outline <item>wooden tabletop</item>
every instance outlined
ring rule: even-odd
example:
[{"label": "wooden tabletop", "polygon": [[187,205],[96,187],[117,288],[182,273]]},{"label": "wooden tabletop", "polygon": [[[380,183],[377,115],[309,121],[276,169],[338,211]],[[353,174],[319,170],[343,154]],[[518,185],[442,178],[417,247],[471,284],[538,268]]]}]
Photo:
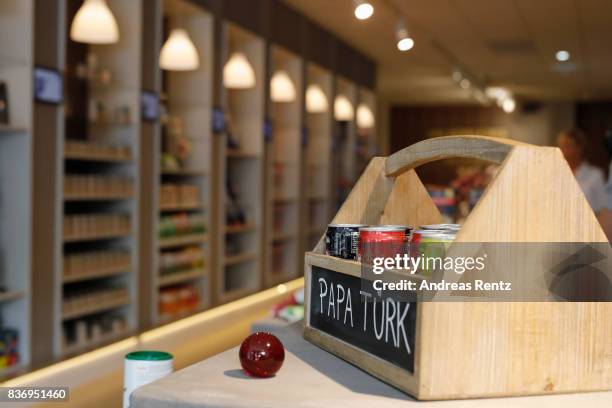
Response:
[{"label": "wooden tabletop", "polygon": [[238,349],[234,348],[179,371],[161,380],[138,389],[132,396],[131,408],[288,408],[341,407],[352,408],[391,408],[404,407],[433,408],[486,407],[507,408],[512,407],[557,408],[581,406],[592,408],[603,407],[609,408],[612,400],[612,391],[608,392],[494,399],[419,402],[374,378],[353,366],[305,341],[301,336],[301,323],[275,332],[285,346],[286,350],[284,365],[275,377],[267,379],[251,379],[242,372],[238,358]]}]

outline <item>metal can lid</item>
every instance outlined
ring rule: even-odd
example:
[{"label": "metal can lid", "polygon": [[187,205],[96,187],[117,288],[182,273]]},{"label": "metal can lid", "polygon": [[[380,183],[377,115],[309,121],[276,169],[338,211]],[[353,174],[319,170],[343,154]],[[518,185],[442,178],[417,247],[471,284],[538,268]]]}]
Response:
[{"label": "metal can lid", "polygon": [[405,232],[407,227],[403,226],[396,226],[384,225],[382,226],[374,226],[364,227],[360,228],[360,231],[373,232],[394,232],[401,231]]},{"label": "metal can lid", "polygon": [[442,224],[446,230],[447,229],[453,231],[457,231],[461,229],[461,224],[456,224],[450,223],[448,224]]},{"label": "metal can lid", "polygon": [[438,224],[422,225],[421,224],[420,229],[425,230],[458,230],[462,227],[460,226],[462,225],[458,224],[440,223],[442,224]]},{"label": "metal can lid", "polygon": [[420,229],[413,231],[414,234],[423,235],[430,236],[428,235],[435,234],[443,234],[451,232],[449,230],[439,229]]},{"label": "metal can lid", "polygon": [[129,360],[148,361],[164,361],[173,359],[172,354],[165,352],[161,351],[147,350],[143,350],[139,351],[131,352],[125,355],[125,359]]},{"label": "metal can lid", "polygon": [[432,239],[439,240],[443,241],[454,240],[456,235],[452,233],[449,233],[449,231],[437,231],[429,230],[424,233],[421,233],[421,239]]},{"label": "metal can lid", "polygon": [[348,228],[360,228],[368,226],[365,224],[329,224],[328,227],[341,228],[343,227]]},{"label": "metal can lid", "polygon": [[413,227],[408,225],[398,225],[387,224],[383,225],[380,225],[380,227],[386,227],[403,229],[408,231],[413,230]]}]

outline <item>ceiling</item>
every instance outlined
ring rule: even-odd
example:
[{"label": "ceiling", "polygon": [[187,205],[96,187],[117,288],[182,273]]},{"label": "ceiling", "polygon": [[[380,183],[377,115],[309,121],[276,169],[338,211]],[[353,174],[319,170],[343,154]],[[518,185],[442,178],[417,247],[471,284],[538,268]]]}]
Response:
[{"label": "ceiling", "polygon": [[[556,101],[580,99],[599,99],[612,97],[612,1],[608,0],[370,0],[376,10],[369,20],[359,21],[353,15],[354,0],[283,0],[316,21],[377,62],[378,66],[377,88],[381,97],[392,103],[455,103],[475,102],[471,91],[460,89],[451,78],[452,69],[459,67],[483,85],[498,85],[508,87],[518,99],[529,100]],[[403,53],[396,49],[394,31],[399,15],[403,15],[415,42],[414,49]],[[571,52],[571,60],[565,63],[557,63],[554,56],[559,48]]]}]

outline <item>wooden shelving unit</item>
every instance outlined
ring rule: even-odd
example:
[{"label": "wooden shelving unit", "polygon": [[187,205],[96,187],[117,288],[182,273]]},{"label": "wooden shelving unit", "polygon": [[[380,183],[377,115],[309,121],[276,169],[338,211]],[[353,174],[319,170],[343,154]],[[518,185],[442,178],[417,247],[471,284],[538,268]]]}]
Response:
[{"label": "wooden shelving unit", "polygon": [[320,238],[322,231],[326,228],[331,216],[332,179],[330,175],[332,168],[332,136],[334,120],[333,115],[333,102],[334,98],[333,85],[333,78],[332,73],[313,63],[307,65],[307,86],[317,87],[323,92],[328,108],[313,112],[306,108],[305,124],[308,136],[308,141],[304,153],[303,179],[304,185],[302,225],[302,253],[311,250]]},{"label": "wooden shelving unit", "polygon": [[129,162],[133,160],[133,158],[128,147],[120,147],[111,145],[99,144],[88,142],[75,142],[67,141],[64,145],[64,158],[67,160],[88,161],[97,162]]},{"label": "wooden shelving unit", "polygon": [[128,239],[130,235],[130,232],[126,230],[127,231],[120,231],[109,233],[98,233],[75,235],[64,235],[63,242],[66,244],[71,243],[75,243],[93,241],[111,240],[118,239]]},{"label": "wooden shelving unit", "polygon": [[7,134],[7,135],[14,134],[27,134],[28,129],[13,127],[5,125],[0,125],[0,135]]},{"label": "wooden shelving unit", "polygon": [[125,296],[121,296],[111,300],[103,300],[99,302],[93,302],[88,305],[79,307],[79,308],[74,310],[62,312],[62,321],[70,320],[111,310],[115,309],[119,307],[124,306],[130,303],[130,299],[127,295]]},{"label": "wooden shelving unit", "polygon": [[192,245],[198,245],[206,243],[208,238],[207,234],[188,234],[190,235],[179,236],[167,238],[159,238],[159,248],[162,249],[181,247]]},{"label": "wooden shelving unit", "polygon": [[178,272],[174,272],[164,276],[160,276],[158,282],[158,286],[162,287],[191,281],[204,278],[206,273],[204,269],[194,269]]},{"label": "wooden shelving unit", "polygon": [[[71,22],[83,0],[7,0],[0,3],[0,36],[13,40],[0,43],[0,81],[7,85],[9,120],[0,122],[0,284],[0,322],[18,333],[19,367],[43,366],[153,326],[167,323],[299,276],[302,272],[302,253],[327,223],[335,186],[325,174],[331,170],[334,76],[341,72],[356,81],[356,76],[332,61],[319,61],[331,71],[304,62],[334,54],[333,49],[310,56],[303,37],[293,45],[284,35],[268,33],[258,17],[246,24],[229,3],[185,0],[106,0],[121,33],[118,43],[99,45],[72,42],[69,35]],[[199,55],[199,67],[192,71],[162,71],[158,65],[161,48],[173,28],[185,28]],[[76,310],[62,316],[62,305],[72,296],[115,287],[126,290],[126,297],[113,306]],[[63,99],[56,104],[33,102],[33,67],[56,70],[62,78]],[[226,88],[223,82],[223,66],[236,51],[243,54],[255,73],[255,85],[246,89]],[[296,89],[294,102],[271,102],[269,86],[273,72],[285,69]],[[328,113],[305,114],[304,95],[308,82],[320,83],[329,100]],[[190,310],[159,309],[169,288],[192,288]],[[254,1],[240,5],[254,15],[269,15],[272,26],[287,10],[272,13],[282,3]],[[147,96],[159,97],[161,104],[159,119],[143,117],[141,104]],[[347,79],[336,87],[358,101],[357,86]],[[170,147],[170,139],[182,135],[189,141],[179,149],[185,156]],[[212,131],[213,113],[224,115],[225,128]],[[114,221],[71,218],[76,216],[117,215]],[[350,152],[338,153],[347,161],[355,151],[353,143]],[[168,160],[168,152],[181,156],[178,161]],[[172,234],[166,228],[172,219],[176,220]],[[330,33],[317,33],[328,39],[338,41]],[[282,248],[280,257],[274,256],[274,247]],[[323,181],[315,186],[310,184],[313,178]]]},{"label": "wooden shelving unit", "polygon": [[245,224],[233,225],[227,225],[225,229],[226,235],[243,233],[255,230],[256,228],[256,224],[252,223],[243,223]]},{"label": "wooden shelving unit", "polygon": [[160,212],[170,212],[193,211],[200,211],[204,210],[203,204],[195,202],[197,203],[179,204],[163,205],[159,207]]},{"label": "wooden shelving unit", "polygon": [[33,139],[32,134],[32,90],[33,44],[32,40],[33,8],[33,0],[7,0],[0,3],[0,52],[0,81],[6,89],[8,116],[5,123],[0,124],[0,282],[6,291],[0,293],[0,330],[13,330],[17,337],[16,350],[19,354],[19,360],[10,362],[11,366],[0,370],[1,377],[30,364],[31,282],[31,209],[29,204],[31,200],[32,154]]},{"label": "wooden shelving unit", "polygon": [[[156,160],[158,195],[157,220],[158,248],[154,274],[152,318],[153,324],[160,324],[162,319],[160,312],[162,292],[167,304],[172,302],[173,295],[180,304],[180,291],[188,288],[197,294],[197,304],[188,312],[177,306],[171,315],[165,314],[164,319],[171,319],[175,316],[186,316],[198,310],[203,310],[211,305],[211,287],[208,272],[211,267],[211,250],[209,242],[210,226],[210,185],[212,144],[211,119],[212,106],[213,28],[213,18],[209,13],[185,0],[167,0],[163,2],[163,16],[164,32],[169,33],[176,28],[186,30],[198,53],[199,65],[197,69],[186,71],[162,71],[162,103],[166,106],[167,117],[162,118],[162,128]],[[188,146],[189,154],[180,154],[181,146]],[[161,40],[166,41],[167,35]]]},{"label": "wooden shelving unit", "polygon": [[[358,90],[356,85],[351,81],[342,77],[337,77],[335,85],[335,99],[332,105],[334,110],[335,126],[332,145],[333,147],[332,154],[334,158],[332,162],[332,213],[336,211],[347,197],[358,176],[356,172],[355,154],[356,152],[356,134],[355,111],[357,107],[358,99]],[[343,118],[338,118],[335,104],[339,97],[345,97],[350,104],[352,114],[349,119]]]},{"label": "wooden shelving unit", "polygon": [[255,253],[248,252],[246,253],[242,253],[234,255],[228,256],[225,258],[224,263],[226,267],[229,266],[235,265],[252,261],[257,259],[257,254]]},{"label": "wooden shelving unit", "polygon": [[5,292],[0,292],[0,303],[9,302],[15,300],[17,300],[23,298],[24,294],[23,292],[19,291],[3,291]]},{"label": "wooden shelving unit", "polygon": [[135,195],[127,193],[129,194],[67,194],[63,197],[65,202],[74,201],[110,201],[125,200],[132,199]]},{"label": "wooden shelving unit", "polygon": [[227,148],[226,153],[227,158],[232,159],[255,159],[255,160],[259,158],[259,154],[258,153],[248,152],[242,151],[235,148]]},{"label": "wooden shelving unit", "polygon": [[[137,280],[134,271],[138,270],[138,190],[139,180],[138,161],[139,144],[140,90],[132,84],[140,84],[141,14],[142,1],[125,2],[118,0],[111,0],[107,3],[119,25],[120,37],[116,44],[104,45],[73,43],[66,30],[61,55],[65,55],[66,104],[70,109],[62,108],[65,118],[61,126],[62,142],[58,147],[59,168],[64,176],[57,188],[58,208],[62,208],[58,223],[64,231],[63,242],[58,248],[56,280],[56,311],[63,311],[54,317],[53,350],[55,357],[64,357],[72,350],[84,349],[92,342],[92,333],[99,332],[95,337],[112,337],[120,326],[123,331],[136,329]],[[121,267],[105,269],[96,266],[95,259],[102,259],[118,250],[126,253],[126,261]],[[66,275],[68,258],[79,256],[92,258],[92,263],[88,268]],[[79,4],[75,2],[67,2],[62,29],[67,30]],[[118,288],[125,292],[119,299],[105,300],[103,293],[110,288]],[[70,311],[63,310],[66,302],[76,296],[83,296],[82,306],[73,306]],[[96,223],[87,220],[114,215],[112,222],[123,220],[114,227],[103,219]],[[82,216],[82,222],[74,221],[73,216]]]},{"label": "wooden shelving unit", "polygon": [[263,223],[264,199],[263,179],[264,169],[264,97],[267,84],[265,80],[265,48],[263,39],[231,23],[224,23],[222,31],[222,45],[223,65],[236,52],[242,53],[255,73],[255,85],[246,89],[222,88],[221,93],[222,104],[225,108],[226,133],[222,134],[219,154],[222,158],[218,177],[222,180],[220,190],[219,220],[226,222],[219,229],[217,238],[219,242],[219,257],[225,261],[219,263],[216,287],[216,299],[220,304],[231,300],[230,294],[240,291],[245,294],[254,292],[260,288],[261,280],[264,227]]},{"label": "wooden shelving unit", "polygon": [[67,346],[62,349],[62,355],[68,358],[81,354],[112,343],[121,339],[129,336],[131,332],[125,330],[121,330],[114,333],[102,335],[98,338],[94,340],[91,340],[84,344],[80,345]]},{"label": "wooden shelving unit", "polygon": [[82,272],[68,275],[64,274],[63,279],[63,283],[68,283],[91,280],[102,278],[115,276],[123,274],[130,271],[131,265],[129,264],[125,264],[104,268],[100,268],[92,270],[85,270]]},{"label": "wooden shelving unit", "polygon": [[192,310],[170,314],[160,314],[158,320],[158,325],[163,325],[171,323],[182,319],[190,316],[196,313],[202,312],[205,309],[196,309]]},{"label": "wooden shelving unit", "polygon": [[[275,100],[273,78],[270,83],[270,115],[272,127],[272,141],[266,145],[267,171],[267,224],[266,261],[264,271],[264,285],[268,287],[287,281],[301,274],[300,241],[299,237],[300,223],[300,200],[302,195],[301,182],[302,135],[303,87],[303,63],[301,58],[279,46],[273,45],[271,49],[270,62],[270,77],[286,75],[294,89],[295,95],[291,100]],[[280,87],[282,91],[286,87]]]},{"label": "wooden shelving unit", "polygon": [[[356,173],[361,174],[365,169],[371,158],[377,154],[376,118],[377,108],[375,95],[371,90],[361,87],[358,92],[358,104],[356,110],[356,142],[355,146],[356,152],[355,157]],[[363,114],[359,121],[360,108],[372,113],[372,121],[371,125],[367,119],[368,115]]]},{"label": "wooden shelving unit", "polygon": [[93,154],[73,153],[66,153],[64,156],[65,160],[85,161],[98,162],[129,162],[133,160],[130,156],[125,158],[120,156],[108,155]]},{"label": "wooden shelving unit", "polygon": [[204,176],[208,173],[204,170],[192,169],[178,168],[176,169],[162,169],[160,173],[164,176],[183,176],[188,177],[192,176],[195,177]]},{"label": "wooden shelving unit", "polygon": [[273,242],[283,242],[293,240],[297,238],[298,234],[294,232],[289,232],[285,233],[283,232],[279,232],[277,233],[273,233],[272,238],[271,238]]}]

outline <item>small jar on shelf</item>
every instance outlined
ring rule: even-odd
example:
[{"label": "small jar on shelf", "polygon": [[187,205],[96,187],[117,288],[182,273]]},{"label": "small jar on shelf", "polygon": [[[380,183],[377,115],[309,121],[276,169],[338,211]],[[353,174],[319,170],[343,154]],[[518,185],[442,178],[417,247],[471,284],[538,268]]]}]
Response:
[{"label": "small jar on shelf", "polygon": [[125,267],[129,267],[130,261],[130,252],[122,249],[110,249],[104,250],[91,251],[64,255],[63,268],[64,276],[69,276],[79,274],[95,273],[100,271],[109,270]]}]

